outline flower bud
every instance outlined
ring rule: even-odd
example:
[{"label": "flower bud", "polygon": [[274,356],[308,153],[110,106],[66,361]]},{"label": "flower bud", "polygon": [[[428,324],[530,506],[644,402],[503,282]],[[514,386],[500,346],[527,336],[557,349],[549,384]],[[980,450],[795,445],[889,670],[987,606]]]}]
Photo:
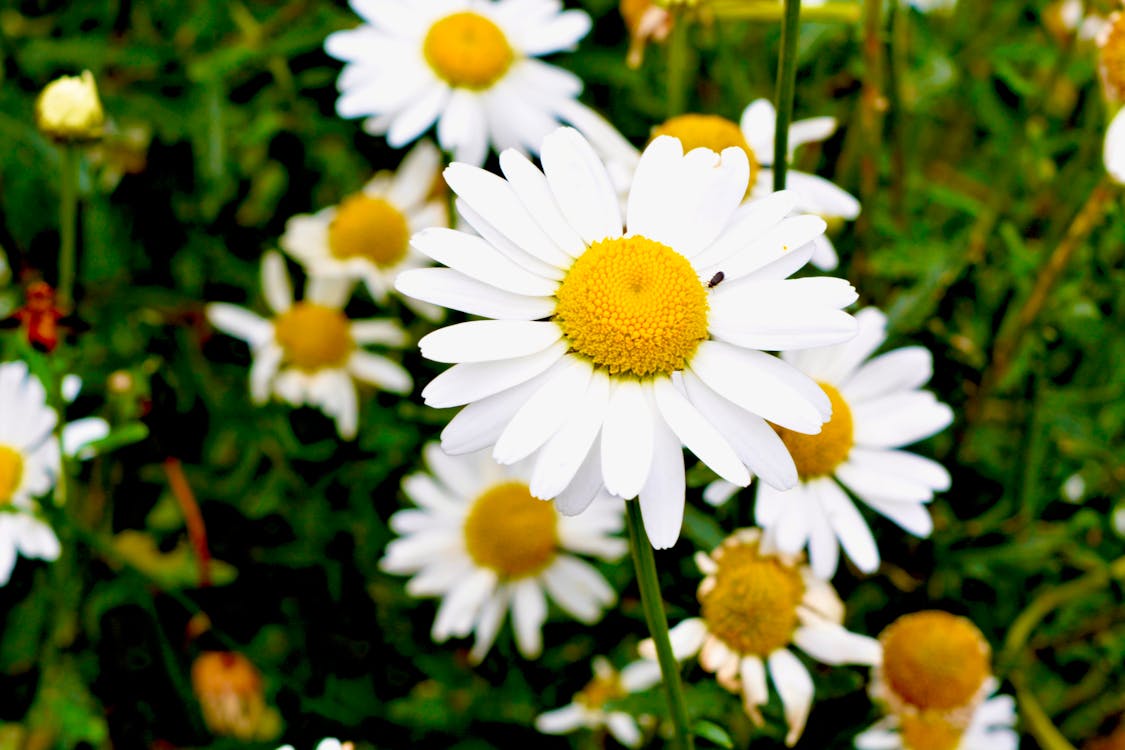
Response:
[{"label": "flower bud", "polygon": [[36,122],[41,132],[57,141],[69,142],[95,140],[101,137],[105,121],[105,116],[93,76],[89,71],[84,71],[80,76],[63,76],[48,84],[40,94],[36,103]]}]

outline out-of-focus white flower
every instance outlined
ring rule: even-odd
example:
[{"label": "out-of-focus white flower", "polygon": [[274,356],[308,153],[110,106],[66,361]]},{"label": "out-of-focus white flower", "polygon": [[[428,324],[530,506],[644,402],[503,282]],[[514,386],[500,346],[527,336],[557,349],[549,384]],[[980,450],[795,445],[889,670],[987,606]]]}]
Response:
[{"label": "out-of-focus white flower", "polygon": [[606,709],[606,703],[649,688],[661,682],[660,667],[655,661],[643,660],[631,663],[618,672],[604,657],[596,657],[593,662],[594,679],[576,695],[570,704],[539,715],[535,721],[536,728],[544,734],[566,734],[582,729],[607,729],[619,743],[627,747],[636,748],[641,746],[643,739],[641,723],[651,723],[653,716],[642,716],[639,720],[626,712]]},{"label": "out-of-focus white flower", "polygon": [[292,284],[282,256],[272,251],[262,258],[262,287],[265,298],[274,315],[269,320],[238,306],[224,303],[209,303],[206,316],[215,327],[248,343],[253,356],[250,378],[251,396],[256,403],[266,403],[271,393],[296,406],[307,404],[317,407],[335,421],[340,435],[349,440],[357,434],[359,411],[356,379],[394,393],[408,393],[412,387],[411,375],[399,364],[361,348],[369,343],[401,348],[407,336],[396,322],[388,320],[350,320],[342,310],[352,289],[352,282],[343,278],[309,277],[303,301],[294,301]]},{"label": "out-of-focus white flower", "polygon": [[57,141],[85,141],[101,137],[105,122],[105,115],[94,78],[90,71],[84,71],[78,76],[63,76],[48,84],[41,92],[36,103],[36,123],[41,132]]},{"label": "out-of-focus white flower", "polygon": [[1014,729],[1017,720],[1015,702],[1011,696],[1001,695],[989,699],[973,712],[967,726],[957,726],[941,715],[919,714],[902,716],[894,715],[887,716],[856,737],[855,744],[857,750],[916,750],[934,748],[945,750],[1018,750],[1019,736]]}]

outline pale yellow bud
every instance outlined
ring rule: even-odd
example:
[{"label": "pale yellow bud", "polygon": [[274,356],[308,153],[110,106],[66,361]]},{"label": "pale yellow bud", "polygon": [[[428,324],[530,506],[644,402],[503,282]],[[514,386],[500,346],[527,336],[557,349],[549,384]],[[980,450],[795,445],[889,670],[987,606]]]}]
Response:
[{"label": "pale yellow bud", "polygon": [[80,76],[63,76],[48,84],[40,94],[36,104],[36,119],[39,130],[49,137],[59,141],[84,141],[96,139],[102,136],[105,117],[94,78],[89,71],[84,71]]}]

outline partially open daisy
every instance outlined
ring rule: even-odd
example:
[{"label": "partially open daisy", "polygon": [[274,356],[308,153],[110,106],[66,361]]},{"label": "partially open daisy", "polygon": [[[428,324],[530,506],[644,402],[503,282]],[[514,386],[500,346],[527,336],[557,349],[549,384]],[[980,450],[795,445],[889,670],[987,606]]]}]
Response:
[{"label": "partially open daisy", "polygon": [[[815,380],[832,403],[832,418],[817,436],[800,434],[779,426],[774,426],[795,461],[800,482],[787,492],[759,483],[754,517],[780,549],[795,553],[807,545],[813,570],[825,580],[837,570],[839,546],[863,572],[872,572],[879,566],[879,552],[869,527],[838,482],[853,492],[863,503],[911,533],[925,538],[932,530],[932,520],[926,505],[937,491],[949,489],[950,475],[939,463],[900,449],[943,430],[952,421],[952,411],[929,392],[920,389],[932,375],[932,355],[922,347],[905,347],[868,360],[886,338],[886,318],[878,309],[868,308],[858,312],[859,333],[852,341],[832,347],[785,354],[785,359]],[[729,483],[710,486],[704,496],[713,503],[723,502],[738,489]]]},{"label": "partially open daisy", "polygon": [[[843,627],[844,606],[830,584],[817,578],[797,557],[768,550],[758,529],[743,529],[734,533],[709,555],[697,552],[696,561],[705,577],[698,590],[702,616],[681,622],[669,633],[676,658],[685,660],[698,654],[701,667],[714,674],[722,687],[741,695],[747,713],[759,726],[764,722],[759,708],[769,701],[768,675],[781,699],[788,727],[785,744],[792,746],[801,736],[812,705],[814,685],[807,669],[789,648],[794,645],[816,660],[829,665],[857,664],[874,665],[880,658],[880,646],[874,639],[850,632]],[[652,640],[642,642],[642,656],[656,658]]]},{"label": "partially open daisy", "polygon": [[369,344],[402,347],[407,337],[397,323],[387,320],[350,320],[343,310],[353,284],[343,278],[309,277],[303,300],[294,301],[291,281],[282,256],[270,251],[262,259],[262,291],[273,315],[269,320],[238,306],[217,302],[207,305],[207,317],[215,327],[248,343],[254,360],[250,373],[251,396],[256,403],[265,403],[272,394],[295,406],[306,404],[317,407],[334,420],[340,435],[346,439],[356,437],[359,409],[356,379],[394,393],[408,393],[413,385],[409,374],[399,364],[361,348]]},{"label": "partially open daisy", "polygon": [[367,22],[358,28],[331,34],[324,43],[328,54],[347,63],[337,83],[341,92],[336,111],[343,117],[366,117],[365,127],[371,134],[384,135],[392,146],[400,148],[418,137],[436,122],[438,143],[459,161],[482,165],[491,143],[498,151],[509,147],[536,153],[542,139],[556,126],[559,107],[574,100],[582,90],[581,80],[568,72],[540,61],[536,57],[573,48],[592,26],[588,14],[578,10],[563,10],[556,0],[352,0],[352,6]]},{"label": "partially open daisy", "polygon": [[[340,204],[311,215],[299,215],[290,219],[280,240],[281,248],[302,264],[309,275],[336,277],[363,281],[372,298],[380,304],[385,303],[398,272],[427,265],[429,260],[411,249],[409,241],[411,235],[425,228],[448,226],[448,212],[443,200],[434,198],[432,192],[442,165],[441,154],[430,141],[422,141],[406,156],[397,172],[380,172],[359,192],[345,198]],[[432,317],[440,311],[433,307],[406,300],[421,314]]]},{"label": "partially open daisy", "polygon": [[[652,687],[661,681],[660,665],[650,660],[640,660],[627,665],[619,672],[603,657],[596,657],[593,662],[594,678],[565,706],[539,715],[535,721],[536,729],[545,734],[567,734],[581,729],[606,730],[622,745],[632,748],[640,747],[643,740],[642,728],[637,719],[627,712],[606,708],[609,702]],[[650,723],[653,717],[642,716],[642,723]]]},{"label": "partially open daisy", "polygon": [[442,597],[431,633],[435,642],[476,633],[470,659],[480,662],[490,649],[510,608],[517,647],[526,658],[536,658],[542,650],[542,627],[547,617],[547,594],[564,611],[583,623],[595,623],[617,596],[598,570],[576,555],[588,555],[609,561],[617,560],[627,551],[626,542],[617,536],[624,524],[622,503],[606,498],[593,503],[586,515],[571,518],[560,515],[553,506],[530,496],[527,466],[500,467],[485,452],[464,456],[447,456],[437,444],[429,444],[423,452],[431,473],[417,473],[404,479],[403,492],[419,507],[395,512],[389,524],[401,538],[391,542],[380,565],[388,572],[413,576],[406,588],[413,597]]},{"label": "partially open daisy", "polygon": [[[0,587],[8,582],[18,555],[51,561],[60,554],[59,542],[51,527],[37,517],[38,501],[53,489],[61,469],[60,443],[54,432],[58,419],[57,412],[48,405],[46,390],[41,382],[30,373],[26,363],[17,361],[0,364]],[[102,419],[90,418],[67,424],[62,433],[62,443],[68,455],[82,454],[89,444],[108,435],[108,426]],[[63,389],[76,394],[72,378]]]},{"label": "partially open daisy", "polygon": [[830,401],[813,381],[764,351],[839,343],[855,334],[855,320],[841,309],[857,298],[847,282],[826,278],[786,280],[809,259],[811,240],[823,232],[825,222],[814,216],[786,218],[794,208],[793,196],[784,192],[740,208],[750,170],[742,150],[684,152],[676,138],[657,138],[641,158],[629,198],[627,228],[608,174],[588,143],[573,129],[561,128],[542,145],[545,175],[514,150],[500,155],[506,180],[465,164],[454,164],[445,171],[461,212],[482,237],[449,230],[426,230],[412,240],[421,252],[450,267],[403,272],[396,285],[404,294],[489,319],[443,328],[420,341],[424,357],[456,365],[428,384],[422,395],[432,407],[467,405],[442,433],[443,448],[456,455],[494,445],[493,456],[504,465],[532,457],[531,494],[552,499],[563,514],[579,514],[603,486],[620,498],[640,497],[645,526],[655,548],[669,548],[678,538],[684,506],[683,445],[730,482],[746,486],[752,470],[780,488],[797,481],[793,462],[766,420],[812,434],[830,417]]},{"label": "partially open daisy", "polygon": [[[686,152],[702,146],[719,152],[727,148],[738,148],[747,155],[750,166],[749,199],[765,197],[773,192],[773,164],[776,112],[768,100],[758,99],[745,108],[739,124],[715,114],[685,114],[674,117],[654,128],[653,136],[667,135],[680,139]],[[628,192],[640,153],[601,116],[584,107],[566,109],[566,119],[590,139],[605,160],[619,192]],[[797,197],[797,211],[821,216],[827,220],[854,220],[860,214],[860,204],[853,196],[822,177],[793,170],[787,170],[787,188]],[[794,122],[789,128],[790,162],[796,147],[825,140],[835,132],[837,124],[833,117],[820,117]],[[839,264],[836,252],[826,234],[814,239],[813,265],[823,270],[832,270]]]},{"label": "partially open daisy", "polygon": [[[1016,706],[1011,696],[1000,695],[990,698],[973,711],[967,725],[961,726],[943,714],[927,713],[886,716],[855,738],[856,750],[1018,750],[1020,737],[1013,728],[1016,722]],[[991,679],[990,686],[995,687],[997,682]]]}]

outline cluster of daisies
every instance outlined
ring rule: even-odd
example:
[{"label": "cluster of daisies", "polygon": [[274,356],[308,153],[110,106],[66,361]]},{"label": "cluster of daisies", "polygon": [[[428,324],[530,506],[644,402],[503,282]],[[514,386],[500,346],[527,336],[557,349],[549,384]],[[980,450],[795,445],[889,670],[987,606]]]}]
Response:
[{"label": "cluster of daisies", "polygon": [[[221,302],[208,306],[210,321],[251,346],[251,396],[320,407],[349,439],[360,429],[357,381],[394,393],[411,393],[412,379],[399,363],[366,347],[402,349],[408,338],[396,318],[352,321],[344,311],[359,281],[377,306],[396,294],[413,314],[436,326],[450,310],[460,321],[431,331],[418,342],[424,358],[451,366],[422,389],[422,399],[433,408],[461,408],[401,487],[411,505],[393,514],[383,570],[408,577],[409,595],[439,598],[432,640],[473,637],[469,660],[485,660],[509,617],[516,647],[529,660],[541,654],[551,606],[581,623],[595,623],[618,596],[594,562],[613,563],[625,556],[625,502],[637,502],[651,546],[670,549],[679,539],[686,503],[684,448],[716,475],[704,494],[706,502],[753,501],[756,528],[737,530],[714,550],[697,552],[699,613],[671,630],[676,658],[693,659],[740,699],[749,718],[760,724],[773,690],[783,706],[789,746],[799,740],[811,710],[815,683],[800,654],[826,665],[861,665],[873,668],[871,693],[887,717],[856,740],[863,750],[1012,750],[1016,745],[1012,700],[995,697],[986,640],[969,621],[936,611],[901,618],[877,640],[846,629],[844,607],[831,584],[842,552],[864,574],[876,572],[881,560],[865,509],[922,538],[933,530],[927,504],[951,482],[941,464],[905,449],[947,428],[953,412],[925,389],[934,369],[931,354],[918,346],[885,351],[888,320],[877,308],[846,312],[859,297],[848,281],[822,276],[791,277],[808,264],[829,272],[839,264],[826,223],[854,220],[861,211],[856,198],[820,176],[790,170],[787,191],[772,190],[776,113],[765,99],[749,103],[738,122],[694,112],[654,125],[648,145],[640,149],[579,100],[581,79],[538,58],[575,47],[592,28],[589,16],[553,0],[355,0],[363,24],[327,38],[327,52],[344,62],[337,111],[397,148],[415,144],[395,174],[379,174],[359,192],[316,214],[291,218],[279,245],[306,273],[305,293],[296,302],[284,259],[271,251],[261,261],[267,317]],[[593,680],[566,706],[540,715],[536,726],[547,734],[602,727],[633,748],[661,729],[659,720],[617,710],[615,701],[661,682],[652,643],[643,642],[636,660],[618,670],[605,657],[595,660]],[[795,121],[788,134],[790,152],[834,135],[834,118]],[[629,3],[625,20],[638,27],[649,3]],[[494,150],[500,173],[482,169]],[[439,148],[422,139],[433,128]]]}]

